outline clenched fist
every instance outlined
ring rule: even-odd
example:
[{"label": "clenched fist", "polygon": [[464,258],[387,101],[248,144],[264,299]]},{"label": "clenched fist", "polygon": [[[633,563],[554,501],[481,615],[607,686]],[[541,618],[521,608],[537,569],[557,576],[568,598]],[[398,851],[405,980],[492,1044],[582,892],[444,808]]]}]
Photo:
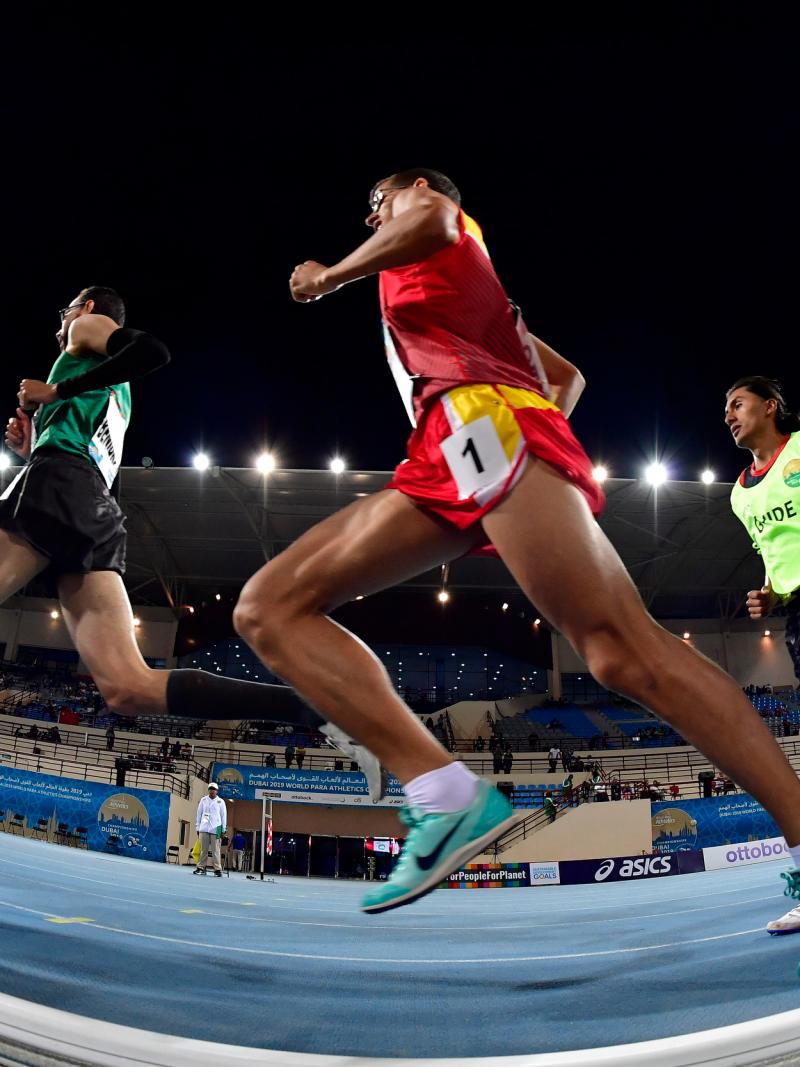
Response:
[{"label": "clenched fist", "polygon": [[748,592],[746,604],[751,619],[757,620],[767,618],[775,607],[779,599],[772,589],[771,582],[768,578],[765,584],[760,590],[752,590]]}]

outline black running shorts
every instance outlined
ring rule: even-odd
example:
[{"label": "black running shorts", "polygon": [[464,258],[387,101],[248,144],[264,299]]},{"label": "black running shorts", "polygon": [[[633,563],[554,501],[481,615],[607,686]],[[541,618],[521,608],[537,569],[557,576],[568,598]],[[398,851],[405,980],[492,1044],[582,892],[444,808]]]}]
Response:
[{"label": "black running shorts", "polygon": [[90,460],[54,448],[34,452],[31,460],[0,502],[0,528],[19,536],[50,561],[51,570],[57,574],[110,570],[122,575],[125,570],[126,538],[124,515],[96,467]]}]

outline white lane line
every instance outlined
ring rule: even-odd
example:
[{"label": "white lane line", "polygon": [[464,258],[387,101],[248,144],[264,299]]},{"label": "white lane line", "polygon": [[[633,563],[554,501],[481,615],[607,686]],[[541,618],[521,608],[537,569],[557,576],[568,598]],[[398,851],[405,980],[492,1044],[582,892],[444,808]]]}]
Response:
[{"label": "white lane line", "polygon": [[[201,901],[216,902],[220,900],[233,904],[241,904],[241,899],[208,894],[208,895],[198,894],[196,890],[190,894],[183,883],[178,883],[182,891],[188,895],[193,902]],[[103,885],[114,887],[120,885],[119,881],[108,881],[85,875],[70,874],[65,872],[51,872],[60,877],[67,877],[73,880],[90,883],[94,885]],[[131,888],[136,892],[152,895],[174,897],[176,890],[175,885],[162,889],[156,889],[134,884]],[[31,864],[24,864],[17,861],[8,860],[4,858],[3,862],[4,866],[11,865],[32,871],[36,877],[31,876],[34,884],[39,885],[43,884],[40,879],[42,868]],[[352,905],[348,907],[329,909],[309,909],[315,911],[330,911],[335,914],[342,913],[352,913]],[[274,906],[273,900],[290,898],[272,898],[262,906],[269,908]],[[275,910],[288,910],[288,908],[276,907]]]},{"label": "white lane line", "polygon": [[[523,956],[440,959],[371,957],[304,953],[252,948],[205,942],[153,934],[94,923],[84,929],[97,930],[160,942],[238,954],[322,961],[389,964],[405,964],[443,966],[460,965],[477,965],[581,959],[648,952],[726,940],[764,932],[761,927],[724,934],[634,947],[559,954]],[[45,912],[0,900],[0,906],[49,918],[52,913]]]},{"label": "white lane line", "polygon": [[[605,924],[613,922],[636,922],[645,918],[672,919],[678,916],[736,907],[751,903],[766,903],[763,897],[759,897],[696,908],[688,908],[663,912],[577,920],[570,922],[543,922],[465,926],[450,925],[446,927],[390,924],[370,921],[368,917],[361,923],[342,923],[263,917],[250,913],[213,911],[206,908],[201,909],[204,915],[241,921],[274,925],[305,926],[342,929],[352,929],[364,932],[372,929],[448,934],[452,932],[495,932],[499,930],[530,930]],[[159,904],[126,897],[91,892],[82,888],[37,880],[35,888],[46,888],[82,894],[82,896],[173,912],[187,913],[187,909],[176,904]]]}]

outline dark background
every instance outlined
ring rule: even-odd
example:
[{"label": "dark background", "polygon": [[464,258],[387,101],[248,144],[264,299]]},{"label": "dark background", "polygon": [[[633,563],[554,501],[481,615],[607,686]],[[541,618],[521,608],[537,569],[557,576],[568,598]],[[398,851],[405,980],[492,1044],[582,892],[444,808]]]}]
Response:
[{"label": "dark background", "polygon": [[674,476],[693,479],[708,462],[729,481],[750,458],[735,449],[721,420],[726,386],[743,373],[767,373],[783,378],[791,402],[797,398],[795,340],[797,155],[796,28],[788,6],[672,3],[602,5],[602,12],[535,5],[522,20],[493,24],[426,12],[383,4],[364,9],[365,25],[321,24],[298,8],[294,22],[215,8],[133,8],[124,16],[75,6],[53,13],[38,4],[6,21],[2,70],[4,350],[0,386],[10,416],[20,377],[46,377],[55,353],[56,312],[87,284],[112,284],[128,301],[129,324],[161,335],[173,353],[171,366],[136,385],[125,463],[151,455],[158,466],[185,465],[201,446],[220,466],[247,466],[264,446],[274,449],[282,466],[320,468],[339,452],[352,469],[389,469],[401,459],[409,427],[383,358],[375,280],[358,282],[312,306],[294,305],[288,297],[288,273],[303,258],[333,263],[366,238],[367,193],[375,181],[409,165],[440,168],[460,186],[466,210],[480,221],[498,272],[533,330],[581,367],[589,385],[572,422],[590,454],[619,477],[635,477],[655,454],[669,461]]},{"label": "dark background", "polygon": [[460,185],[466,210],[481,223],[498,272],[532,329],[580,366],[589,384],[573,421],[590,454],[620,476],[636,476],[654,450],[671,460],[676,476],[694,478],[708,460],[728,480],[745,464],[721,422],[724,390],[740,373],[777,373],[793,393],[797,111],[795,32],[780,5],[766,5],[757,18],[735,4],[673,4],[643,5],[604,5],[602,15],[534,16],[530,30],[510,22],[497,33],[476,23],[466,31],[393,33],[400,12],[389,4],[367,9],[374,32],[323,31],[310,17],[282,30],[222,11],[147,9],[112,24],[108,14],[77,7],[53,14],[41,6],[6,27],[2,72],[4,349],[0,386],[10,415],[20,376],[46,376],[55,352],[56,312],[86,284],[111,284],[127,298],[130,324],[162,335],[174,353],[171,367],[136,386],[125,462],[150,454],[160,466],[186,464],[201,445],[223,466],[246,465],[267,444],[287,467],[322,467],[337,450],[356,469],[390,469],[402,456],[408,425],[383,359],[374,279],[359,282],[312,306],[293,305],[286,290],[290,269],[304,258],[335,262],[366,237],[367,194],[374,181],[408,165],[434,166]]}]

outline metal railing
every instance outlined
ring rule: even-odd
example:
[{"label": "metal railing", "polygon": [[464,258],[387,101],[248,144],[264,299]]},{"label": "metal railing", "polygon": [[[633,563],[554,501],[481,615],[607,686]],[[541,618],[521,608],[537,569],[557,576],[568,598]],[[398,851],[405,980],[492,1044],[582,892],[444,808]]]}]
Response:
[{"label": "metal railing", "polygon": [[[43,736],[29,739],[23,735],[14,737],[16,726],[12,723],[0,720],[0,746],[26,752],[28,743],[32,746],[53,746],[61,759],[69,759],[69,749],[75,750],[75,756],[79,754],[78,750],[91,750],[97,757],[95,763],[105,763],[112,768],[115,759],[122,754],[129,757],[137,756],[148,763],[167,762],[160,754],[160,742],[145,742],[117,736],[113,749],[108,749],[104,735],[90,732],[85,728],[57,724],[62,741],[49,741]],[[171,757],[171,761],[180,771],[208,781],[208,768],[192,756],[184,757]],[[39,729],[39,721],[31,721]],[[74,762],[85,761],[82,757]],[[166,770],[162,773],[175,773]]]},{"label": "metal railing", "polygon": [[[116,773],[113,769],[97,764],[73,762],[20,752],[5,752],[0,755],[0,765],[73,779],[111,784],[115,783]],[[170,774],[159,774],[147,771],[130,769],[126,774],[126,785],[146,789],[154,789],[175,794],[181,797],[188,798],[190,794],[190,775],[183,778]]]}]

